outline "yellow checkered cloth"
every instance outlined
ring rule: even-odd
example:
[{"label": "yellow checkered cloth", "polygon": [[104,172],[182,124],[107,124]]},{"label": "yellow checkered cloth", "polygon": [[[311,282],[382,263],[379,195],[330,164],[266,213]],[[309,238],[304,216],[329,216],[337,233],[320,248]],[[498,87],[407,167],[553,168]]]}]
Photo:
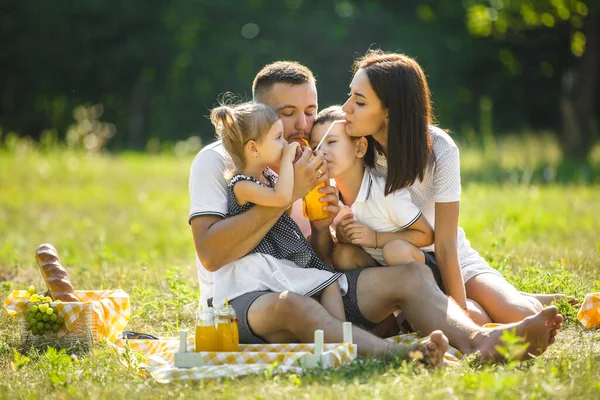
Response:
[{"label": "yellow checkered cloth", "polygon": [[[314,344],[282,344],[240,345],[240,352],[202,352],[202,362],[206,365],[192,368],[177,368],[174,364],[174,355],[179,349],[179,338],[162,338],[158,340],[139,340],[117,341],[116,345],[123,349],[128,344],[131,350],[144,354],[143,366],[153,378],[162,383],[185,380],[195,380],[241,376],[259,373],[270,370],[273,374],[293,372],[297,373],[303,370],[297,362],[301,357],[313,352]],[[350,364],[357,358],[357,345],[345,343],[338,344],[324,344],[323,355],[323,364],[337,367]],[[187,345],[187,352],[194,352],[195,345],[194,336],[188,336]]]},{"label": "yellow checkered cloth", "polygon": [[[315,344],[280,344],[240,345],[240,352],[231,353],[223,352],[202,352],[204,366],[191,368],[177,368],[174,364],[174,355],[179,349],[179,338],[163,338],[159,340],[127,340],[129,341],[118,340],[116,344],[123,350],[125,346],[129,344],[131,350],[144,355],[143,366],[157,382],[166,383],[176,381],[209,379],[223,377],[233,377],[261,373],[269,370],[273,373],[297,373],[303,370],[297,362],[300,358],[312,352]],[[357,344],[339,343],[341,344],[324,344],[323,357],[323,365],[338,367],[351,364],[357,357]],[[393,342],[409,344],[422,339],[413,334],[405,334],[386,339]],[[446,360],[457,361],[463,356],[458,350],[451,347],[445,355]],[[187,345],[187,351],[192,352],[195,345],[194,336],[188,336]]]},{"label": "yellow checkered cloth", "polygon": [[578,319],[587,329],[600,328],[600,292],[595,293],[591,293],[587,294],[583,303],[577,315]]},{"label": "yellow checkered cloth", "polygon": [[[74,323],[82,312],[88,310],[93,307],[93,312],[98,316],[98,326],[95,327],[98,333],[100,339],[106,339],[111,342],[115,342],[120,336],[130,317],[129,297],[127,293],[121,290],[108,290],[104,291],[75,291],[75,295],[81,302],[63,302],[56,305],[59,315],[63,316],[66,325],[57,333],[59,337],[68,334]],[[4,301],[4,307],[10,316],[21,316],[28,308],[30,304],[25,290],[16,290]]]}]

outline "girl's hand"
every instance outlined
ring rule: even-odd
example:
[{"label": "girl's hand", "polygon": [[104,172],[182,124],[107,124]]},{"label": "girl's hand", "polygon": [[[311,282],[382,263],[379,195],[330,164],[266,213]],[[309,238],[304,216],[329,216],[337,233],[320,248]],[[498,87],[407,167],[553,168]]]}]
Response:
[{"label": "girl's hand", "polygon": [[300,146],[297,142],[292,142],[285,146],[282,153],[282,161],[288,162],[292,162],[294,161],[296,156],[297,150]]},{"label": "girl's hand", "polygon": [[361,245],[367,247],[375,248],[376,244],[376,232],[366,225],[363,224],[356,221],[353,221],[346,226],[346,231],[351,243],[357,245]]}]

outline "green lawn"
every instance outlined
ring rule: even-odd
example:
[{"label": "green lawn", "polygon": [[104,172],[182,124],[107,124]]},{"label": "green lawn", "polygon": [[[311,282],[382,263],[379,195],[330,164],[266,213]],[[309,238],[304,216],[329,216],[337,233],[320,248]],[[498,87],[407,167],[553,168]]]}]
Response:
[{"label": "green lawn", "polygon": [[[24,148],[10,153],[0,151],[0,296],[3,300],[12,290],[25,288],[31,284],[43,288],[43,281],[34,260],[34,249],[42,242],[54,243],[77,289],[123,288],[130,295],[132,312],[129,329],[161,335],[174,335],[180,327],[191,327],[198,290],[192,241],[188,220],[187,180],[192,156],[179,158],[169,155],[89,155],[60,150],[45,154]],[[102,347],[75,362],[67,355],[50,352],[43,355],[29,353],[29,363],[13,353],[18,341],[16,320],[0,311],[0,398],[104,398],[207,397],[284,398],[300,396],[322,398],[400,397],[405,398],[503,397],[508,398],[600,398],[600,332],[584,330],[574,318],[576,311],[563,304],[558,305],[566,317],[565,329],[559,334],[557,343],[539,359],[518,365],[486,366],[465,359],[457,368],[435,371],[392,360],[383,361],[365,360],[337,371],[314,371],[293,379],[288,376],[264,376],[205,382],[158,384],[138,367],[139,359],[133,355],[120,356]],[[526,185],[470,182],[465,178],[460,222],[474,246],[520,289],[531,291],[558,291],[581,296],[590,291],[600,291],[600,185]],[[478,175],[477,153],[463,150],[465,177]]]}]

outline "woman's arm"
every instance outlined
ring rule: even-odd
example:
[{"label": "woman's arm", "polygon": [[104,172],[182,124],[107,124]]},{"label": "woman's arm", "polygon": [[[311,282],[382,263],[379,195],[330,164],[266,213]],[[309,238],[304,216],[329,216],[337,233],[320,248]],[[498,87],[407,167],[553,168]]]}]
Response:
[{"label": "woman's arm", "polygon": [[435,202],[435,253],[437,262],[439,266],[445,288],[448,296],[452,297],[463,309],[466,309],[466,297],[464,284],[461,270],[459,265],[457,243],[457,235],[459,211],[459,201],[454,202]]}]

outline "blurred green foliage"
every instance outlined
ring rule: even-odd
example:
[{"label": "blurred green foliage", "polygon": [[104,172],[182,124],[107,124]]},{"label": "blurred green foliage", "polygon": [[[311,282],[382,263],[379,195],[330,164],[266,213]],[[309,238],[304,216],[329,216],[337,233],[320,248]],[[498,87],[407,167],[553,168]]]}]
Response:
[{"label": "blurred green foliage", "polygon": [[[590,110],[584,118],[586,141],[577,144],[578,148],[589,146],[597,134],[598,98],[598,71],[581,70],[587,55],[599,51],[596,24],[600,10],[595,0],[414,0],[410,1],[288,0],[273,2],[262,0],[232,1],[185,0],[174,2],[91,0],[83,2],[3,2],[0,7],[0,126],[4,132],[14,131],[38,140],[48,130],[62,140],[72,128],[75,108],[83,103],[88,108],[101,103],[100,118],[117,129],[109,144],[113,149],[138,148],[200,135],[205,144],[215,136],[206,116],[220,94],[230,90],[249,100],[252,78],[262,66],[278,59],[294,59],[309,66],[317,76],[321,106],[344,102],[353,59],[373,46],[414,55],[427,71],[437,114],[441,125],[467,136],[513,131],[548,129],[558,133],[566,130],[560,104],[565,97],[564,80],[572,70],[576,85],[591,86],[592,99],[584,99]],[[574,92],[573,102],[582,96]]]}]

